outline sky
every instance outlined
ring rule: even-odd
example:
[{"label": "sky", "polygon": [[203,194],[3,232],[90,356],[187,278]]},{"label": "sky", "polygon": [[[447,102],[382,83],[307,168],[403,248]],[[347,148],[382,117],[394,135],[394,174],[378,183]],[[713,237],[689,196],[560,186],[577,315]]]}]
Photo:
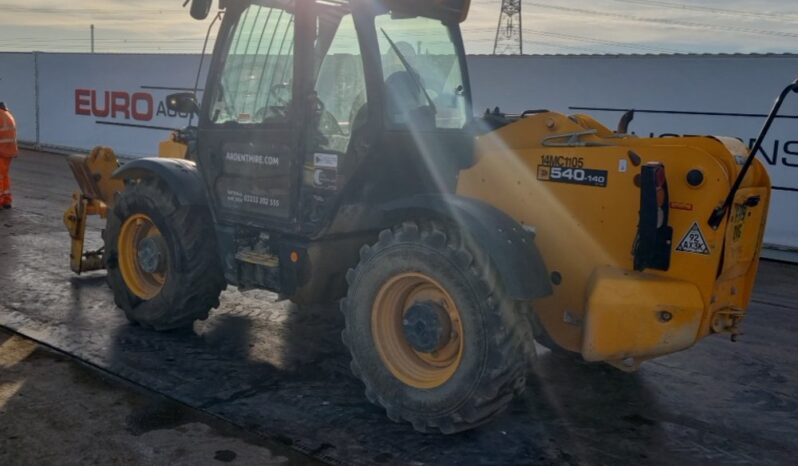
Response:
[{"label": "sky", "polygon": [[[654,53],[798,53],[798,0],[523,0],[522,15],[524,54]],[[209,20],[199,22],[192,20],[181,6],[184,0],[72,0],[68,2],[53,2],[49,0],[3,0],[0,6],[0,51],[86,52],[90,50],[90,25],[95,24],[95,51],[100,52],[200,52]],[[471,13],[463,28],[467,52],[477,54],[492,54],[502,0],[472,0]]]}]

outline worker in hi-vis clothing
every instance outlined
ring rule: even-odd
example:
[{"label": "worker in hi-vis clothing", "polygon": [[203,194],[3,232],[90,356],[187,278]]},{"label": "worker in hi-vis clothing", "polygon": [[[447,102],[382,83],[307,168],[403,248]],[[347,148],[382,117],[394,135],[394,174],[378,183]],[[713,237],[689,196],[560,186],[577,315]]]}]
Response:
[{"label": "worker in hi-vis clothing", "polygon": [[12,205],[12,197],[10,189],[10,182],[9,171],[12,159],[17,156],[18,151],[16,135],[16,125],[14,117],[7,108],[4,102],[0,102],[0,206],[4,209],[10,209]]}]

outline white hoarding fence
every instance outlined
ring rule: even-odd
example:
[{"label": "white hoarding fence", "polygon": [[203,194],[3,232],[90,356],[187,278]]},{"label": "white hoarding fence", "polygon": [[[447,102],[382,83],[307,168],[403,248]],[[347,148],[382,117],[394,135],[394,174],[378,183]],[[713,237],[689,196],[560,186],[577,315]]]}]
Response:
[{"label": "white hoarding fence", "polygon": [[[631,128],[637,135],[657,137],[688,134],[736,136],[749,143],[755,139],[778,92],[798,76],[798,55],[642,55],[638,56],[471,56],[469,61],[476,111],[497,107],[511,114],[541,107],[566,113],[588,113],[613,128],[623,113],[633,108],[637,113]],[[199,55],[0,53],[0,100],[5,100],[18,118],[20,139],[43,147],[86,151],[99,144],[111,146],[124,157],[141,157],[155,154],[159,141],[188,123],[188,117],[166,110],[165,97],[174,92],[193,90],[200,59]],[[778,248],[798,249],[798,103],[798,96],[790,96],[758,157],[769,168],[774,190],[766,242]]]},{"label": "white hoarding fence", "polygon": [[35,60],[36,55],[28,53],[0,53],[0,101],[4,102],[13,113],[17,122],[18,130],[18,138],[22,141],[34,144],[37,139],[37,129]]},{"label": "white hoarding fence", "polygon": [[40,126],[40,146],[86,150],[98,145],[109,145],[119,153],[129,157],[150,156],[156,154],[158,142],[167,138],[170,132],[188,125],[188,115],[175,113],[166,108],[165,97],[171,93],[193,90],[199,63],[199,55],[39,54],[40,101],[43,106],[39,116]]},{"label": "white hoarding fence", "polygon": [[[628,110],[637,110],[629,129],[641,136],[665,137],[680,135],[715,135],[737,137],[752,146],[775,99],[785,86],[798,78],[798,55],[643,55],[639,56],[556,56],[517,57],[471,56],[469,63],[474,84],[475,110],[498,107],[507,112],[521,112],[527,109],[545,108],[566,113],[588,113],[611,128],[615,128],[621,116]],[[798,249],[798,111],[798,95],[789,95],[758,156],[768,169],[774,189],[765,241],[771,246]]]}]

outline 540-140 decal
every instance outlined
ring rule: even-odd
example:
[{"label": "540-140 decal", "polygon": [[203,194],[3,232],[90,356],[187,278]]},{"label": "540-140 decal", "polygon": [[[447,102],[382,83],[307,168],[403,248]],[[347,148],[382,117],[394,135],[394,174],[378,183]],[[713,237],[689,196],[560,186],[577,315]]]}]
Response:
[{"label": "540-140 decal", "polygon": [[608,171],[604,170],[581,168],[575,168],[559,166],[538,165],[537,176],[538,180],[542,181],[564,183],[600,187],[607,187]]}]

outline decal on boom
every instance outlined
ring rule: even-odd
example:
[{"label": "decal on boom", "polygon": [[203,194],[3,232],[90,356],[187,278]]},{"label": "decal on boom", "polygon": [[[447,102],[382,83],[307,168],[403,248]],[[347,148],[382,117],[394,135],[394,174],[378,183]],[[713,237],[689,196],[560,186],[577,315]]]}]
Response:
[{"label": "decal on boom", "polygon": [[574,157],[547,155],[541,155],[541,162],[537,170],[537,179],[541,181],[554,182],[599,187],[607,187],[608,170],[601,170],[584,168],[584,159],[581,157]]}]

